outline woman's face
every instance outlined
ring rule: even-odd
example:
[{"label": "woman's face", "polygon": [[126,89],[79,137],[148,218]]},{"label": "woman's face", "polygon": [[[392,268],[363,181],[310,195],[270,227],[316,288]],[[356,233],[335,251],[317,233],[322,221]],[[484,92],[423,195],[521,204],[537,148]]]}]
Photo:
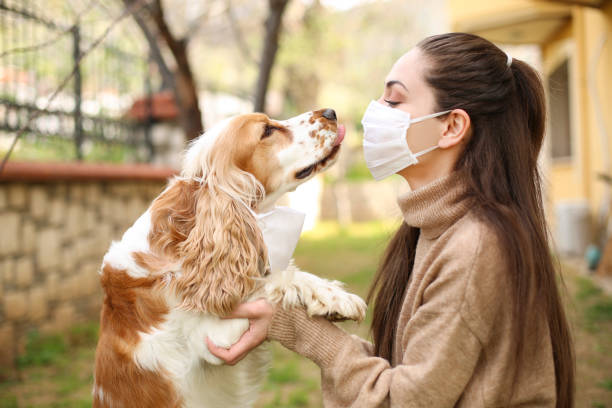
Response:
[{"label": "woman's face", "polygon": [[[387,106],[407,112],[414,118],[434,113],[435,101],[433,89],[426,83],[424,73],[428,66],[428,62],[422,52],[417,48],[413,48],[395,63],[386,78],[384,91],[378,102]],[[409,146],[413,154],[436,145],[442,136],[445,126],[444,122],[437,119],[429,119],[422,122],[412,124],[407,131],[406,138]],[[404,170],[413,172],[419,168],[421,172],[433,162],[436,157],[438,150],[419,157],[419,163]]]}]

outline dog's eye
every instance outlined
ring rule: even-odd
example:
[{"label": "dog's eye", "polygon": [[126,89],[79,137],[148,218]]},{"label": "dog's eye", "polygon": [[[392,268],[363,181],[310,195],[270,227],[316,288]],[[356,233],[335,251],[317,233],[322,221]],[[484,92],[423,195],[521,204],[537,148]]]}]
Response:
[{"label": "dog's eye", "polygon": [[279,129],[281,128],[270,125],[266,125],[264,129],[264,131],[261,137],[261,139],[263,139],[272,135],[272,133],[276,130],[281,130]]}]

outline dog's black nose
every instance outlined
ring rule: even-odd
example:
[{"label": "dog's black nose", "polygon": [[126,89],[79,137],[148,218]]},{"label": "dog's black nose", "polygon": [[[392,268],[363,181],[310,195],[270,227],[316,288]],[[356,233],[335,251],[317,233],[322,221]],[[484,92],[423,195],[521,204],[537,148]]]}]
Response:
[{"label": "dog's black nose", "polygon": [[337,119],[335,111],[332,109],[325,109],[322,114],[323,117],[329,120],[335,120]]}]

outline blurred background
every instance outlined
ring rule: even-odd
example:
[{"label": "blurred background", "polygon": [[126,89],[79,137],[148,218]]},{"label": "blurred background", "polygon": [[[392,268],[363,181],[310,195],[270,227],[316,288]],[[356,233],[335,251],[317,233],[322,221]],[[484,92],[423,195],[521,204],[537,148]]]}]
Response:
[{"label": "blurred background", "polygon": [[[386,243],[401,222],[394,198],[406,185],[398,176],[374,183],[362,158],[360,119],[369,101],[381,95],[385,77],[395,60],[427,35],[452,31],[476,32],[540,71],[547,92],[549,113],[546,141],[541,157],[546,207],[556,254],[561,262],[563,291],[576,342],[578,375],[577,407],[612,407],[612,243],[611,237],[612,129],[612,0],[437,0],[423,1],[323,0],[0,0],[0,181],[0,407],[78,407],[91,405],[92,368],[102,296],[97,271],[111,240],[119,238],[179,169],[181,153],[188,142],[225,117],[260,110],[279,120],[313,109],[334,108],[348,133],[337,165],[281,199],[281,203],[308,212],[305,230],[295,255],[299,267],[319,275],[345,281],[349,289],[364,296]],[[314,364],[273,344],[274,361],[258,407],[321,407],[319,371]],[[342,324],[345,329],[367,338],[369,322],[360,325]]]}]

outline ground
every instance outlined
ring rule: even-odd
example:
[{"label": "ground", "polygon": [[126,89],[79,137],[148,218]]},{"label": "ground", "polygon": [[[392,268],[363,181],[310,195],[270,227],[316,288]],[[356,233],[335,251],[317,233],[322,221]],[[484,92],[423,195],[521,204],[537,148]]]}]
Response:
[{"label": "ground", "polygon": [[[54,336],[31,334],[26,353],[18,358],[18,377],[0,383],[0,407],[91,407],[92,366],[97,330],[97,322],[75,326],[68,332]],[[576,407],[612,407],[612,298],[608,296],[572,263],[563,263],[564,298],[575,337],[577,361],[577,392]],[[295,254],[296,262],[302,269],[346,282],[349,290],[364,296],[381,253],[396,225],[385,223],[352,224],[344,229],[333,223],[325,223],[303,236]],[[273,364],[257,408],[290,407],[321,407],[319,370],[313,363],[288,351],[277,344],[272,344]],[[347,323],[342,326],[347,330],[367,338],[368,320],[362,325]]]}]

